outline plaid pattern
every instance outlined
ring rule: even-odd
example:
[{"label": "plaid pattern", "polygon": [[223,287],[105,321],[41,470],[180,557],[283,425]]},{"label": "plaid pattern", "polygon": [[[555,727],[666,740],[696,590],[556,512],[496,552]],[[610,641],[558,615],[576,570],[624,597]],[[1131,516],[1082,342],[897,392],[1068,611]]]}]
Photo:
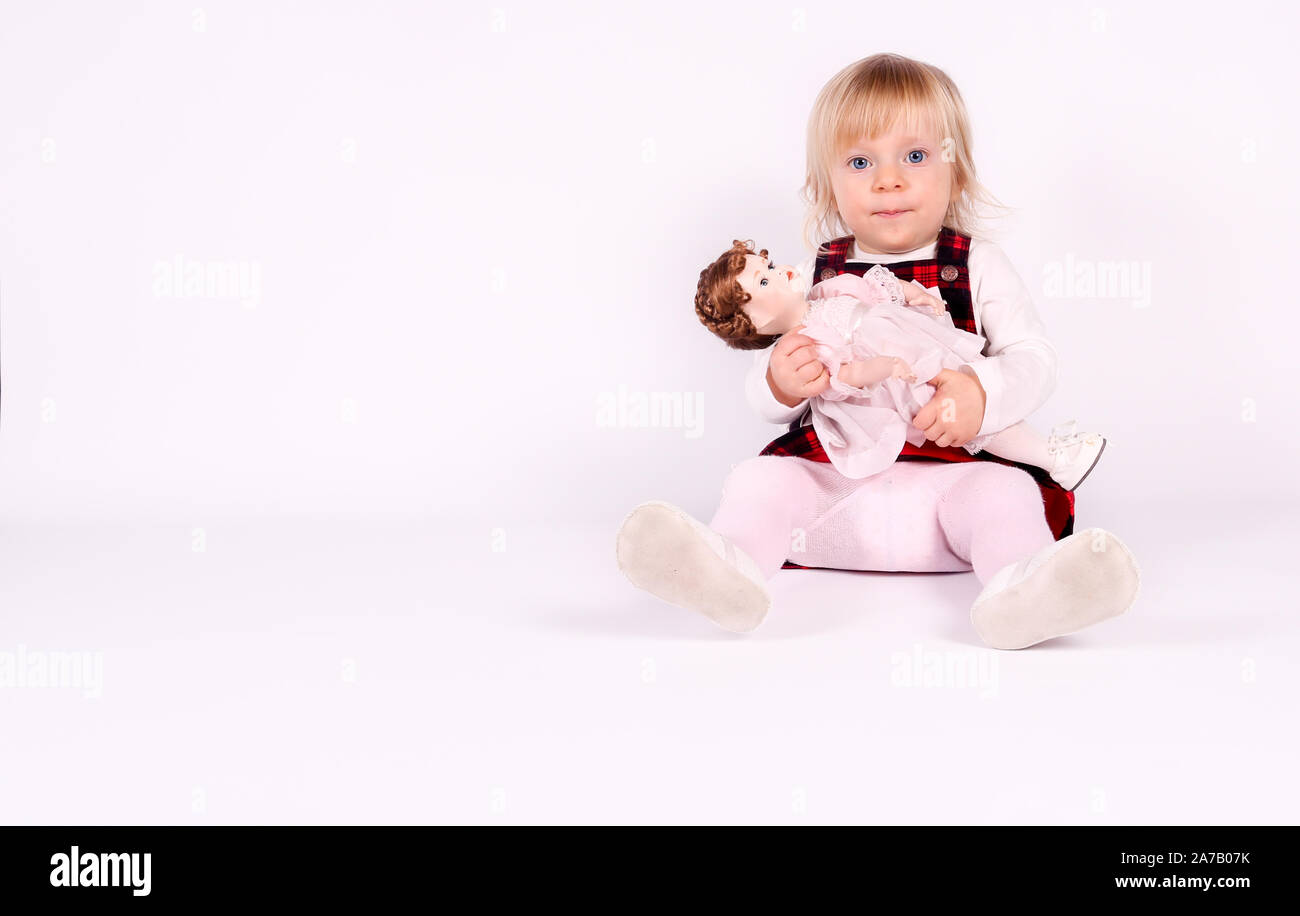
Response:
[{"label": "plaid pattern", "polygon": [[[967,260],[971,239],[944,226],[939,236],[934,259],[892,263],[884,265],[904,283],[914,279],[929,288],[938,286],[956,326],[975,334]],[[927,439],[920,447],[904,441],[898,460],[991,461],[1022,469],[1034,478],[1042,493],[1046,520],[1055,538],[1059,540],[1074,532],[1074,495],[1057,484],[1044,469],[995,456],[983,451],[974,456],[958,446],[942,447]],[[801,426],[806,413],[791,424],[788,432],[766,446],[759,455],[787,456],[822,462],[830,462],[812,425]],[[817,256],[813,282],[843,273],[861,276],[874,265],[870,263],[846,263],[848,255],[853,249],[854,236],[831,240]],[[782,568],[808,569],[787,559]]]},{"label": "plaid pattern", "polygon": [[[976,334],[967,263],[970,247],[970,238],[943,226],[937,241],[935,257],[931,259],[892,263],[885,265],[901,282],[918,281],[928,288],[938,287],[956,326]],[[827,252],[819,252],[814,271],[814,283],[846,272],[862,277],[875,264],[868,262],[845,263],[854,246],[854,237],[850,235],[832,241],[825,246]]]}]

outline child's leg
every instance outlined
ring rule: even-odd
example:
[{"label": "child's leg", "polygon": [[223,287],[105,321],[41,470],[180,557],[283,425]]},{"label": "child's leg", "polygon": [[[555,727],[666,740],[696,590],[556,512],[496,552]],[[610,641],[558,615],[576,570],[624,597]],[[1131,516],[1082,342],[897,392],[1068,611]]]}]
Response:
[{"label": "child's leg", "polygon": [[726,629],[746,633],[760,624],[772,604],[765,582],[779,569],[790,550],[792,530],[809,526],[834,485],[816,474],[815,462],[792,457],[763,456],[746,460],[734,468],[724,485],[721,503],[710,526],[706,526],[677,506],[659,501],[645,502],[631,511],[620,526],[615,542],[619,567],[633,584],[669,603],[705,614]]},{"label": "child's leg", "polygon": [[764,577],[769,578],[779,570],[791,552],[792,532],[811,525],[823,501],[823,488],[812,462],[800,458],[780,456],[761,456],[744,460],[734,468],[724,484],[721,501],[709,525],[711,529],[729,539],[755,561]]},{"label": "child's leg", "polygon": [[1023,470],[992,462],[970,462],[962,465],[963,472],[949,476],[940,495],[938,507],[939,523],[954,553],[970,563],[981,583],[986,584],[1000,569],[1035,553],[1055,540],[1045,518],[1041,491],[1032,477]]},{"label": "child's leg", "polygon": [[971,607],[971,621],[984,643],[998,649],[1019,649],[1079,630],[1121,614],[1134,604],[1139,585],[1139,573],[1133,555],[1117,536],[1096,527],[1055,540],[1045,521],[1040,491],[1030,475],[1023,470],[990,462],[969,462],[972,470],[955,482],[941,498],[938,518],[955,552],[967,554],[983,587]]}]

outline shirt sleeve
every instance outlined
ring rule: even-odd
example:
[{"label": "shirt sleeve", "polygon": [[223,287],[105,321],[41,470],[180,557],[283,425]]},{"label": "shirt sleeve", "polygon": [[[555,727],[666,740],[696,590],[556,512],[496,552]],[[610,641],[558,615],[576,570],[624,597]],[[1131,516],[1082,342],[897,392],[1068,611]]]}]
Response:
[{"label": "shirt sleeve", "polygon": [[985,418],[977,435],[985,435],[1000,431],[1024,419],[1044,403],[1056,387],[1058,354],[1046,335],[1046,328],[1037,312],[1028,289],[999,245],[987,240],[972,241],[968,262],[973,309],[978,328],[987,341],[983,354],[987,358],[961,367],[977,376],[986,394]]}]

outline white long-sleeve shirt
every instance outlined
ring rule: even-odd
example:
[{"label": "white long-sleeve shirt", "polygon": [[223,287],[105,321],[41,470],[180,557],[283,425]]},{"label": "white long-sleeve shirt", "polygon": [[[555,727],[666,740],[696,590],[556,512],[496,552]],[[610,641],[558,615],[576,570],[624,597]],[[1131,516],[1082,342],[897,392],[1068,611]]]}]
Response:
[{"label": "white long-sleeve shirt", "polygon": [[[1027,417],[1045,402],[1056,386],[1058,354],[1046,336],[1046,331],[1026,286],[999,245],[989,240],[972,238],[967,260],[976,332],[988,340],[982,354],[988,358],[966,365],[978,378],[986,394],[985,415],[977,436],[995,433]],[[805,412],[807,399],[790,408],[776,400],[765,378],[773,346],[755,352],[754,361],[746,379],[747,397],[751,405],[767,422],[788,424]],[[937,242],[902,254],[864,254],[856,245],[847,262],[890,263],[934,258]],[[809,257],[796,268],[811,288],[819,279],[813,275],[816,257]]]}]

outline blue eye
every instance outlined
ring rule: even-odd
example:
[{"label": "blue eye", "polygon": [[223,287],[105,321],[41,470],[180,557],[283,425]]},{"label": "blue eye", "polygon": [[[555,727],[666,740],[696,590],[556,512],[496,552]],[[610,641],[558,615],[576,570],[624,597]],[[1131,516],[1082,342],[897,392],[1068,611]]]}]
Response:
[{"label": "blue eye", "polygon": [[[850,160],[850,166],[856,170],[864,169],[868,166],[864,165],[869,161],[864,157],[859,156]],[[865,163],[860,167],[853,164],[859,162]]]},{"label": "blue eye", "polygon": [[766,286],[768,283],[768,279],[764,278],[760,280],[760,286]]},{"label": "blue eye", "polygon": [[908,155],[908,161],[913,164],[918,164],[925,160],[923,159],[918,160],[910,158],[915,154],[919,154],[923,157],[929,155],[923,150],[912,150]]}]

